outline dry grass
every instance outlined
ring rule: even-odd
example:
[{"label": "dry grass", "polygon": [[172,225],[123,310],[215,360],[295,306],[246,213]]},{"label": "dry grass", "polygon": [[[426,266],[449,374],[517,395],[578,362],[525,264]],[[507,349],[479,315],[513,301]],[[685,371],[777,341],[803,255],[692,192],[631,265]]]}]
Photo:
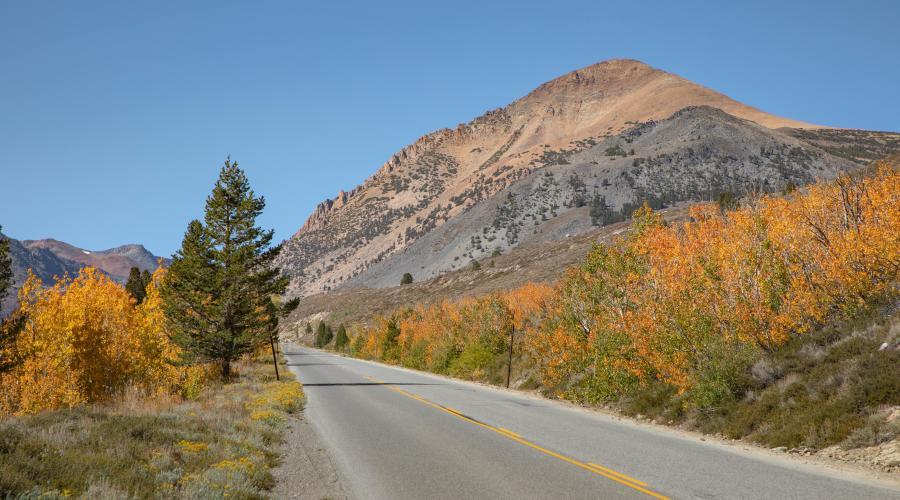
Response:
[{"label": "dry grass", "polygon": [[301,384],[283,376],[281,382],[274,381],[273,366],[259,361],[246,361],[237,365],[238,378],[232,383],[211,385],[204,389],[195,401],[186,401],[171,397],[144,399],[131,395],[113,404],[80,407],[0,420],[0,498],[52,498],[71,497],[96,498],[262,498],[275,484],[270,470],[278,464],[277,446],[282,440],[283,425],[288,414],[299,411],[304,401]]}]

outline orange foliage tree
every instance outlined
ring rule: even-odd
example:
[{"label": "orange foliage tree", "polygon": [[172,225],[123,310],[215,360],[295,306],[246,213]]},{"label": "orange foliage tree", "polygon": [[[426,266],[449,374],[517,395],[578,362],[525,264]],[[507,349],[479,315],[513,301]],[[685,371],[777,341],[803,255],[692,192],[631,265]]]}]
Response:
[{"label": "orange foliage tree", "polygon": [[691,209],[692,221],[678,226],[666,226],[647,209],[637,212],[631,235],[614,245],[594,248],[581,266],[571,270],[559,285],[549,317],[532,339],[533,352],[547,386],[563,386],[562,394],[579,399],[605,399],[618,396],[636,385],[659,379],[682,392],[691,391],[695,405],[708,406],[735,393],[748,364],[759,352],[775,350],[794,335],[801,335],[831,317],[852,316],[879,300],[896,300],[900,253],[900,174],[883,163],[867,175],[843,175],[831,183],[818,183],[790,197],[763,197],[740,209],[724,213],[715,205],[701,205]]}]

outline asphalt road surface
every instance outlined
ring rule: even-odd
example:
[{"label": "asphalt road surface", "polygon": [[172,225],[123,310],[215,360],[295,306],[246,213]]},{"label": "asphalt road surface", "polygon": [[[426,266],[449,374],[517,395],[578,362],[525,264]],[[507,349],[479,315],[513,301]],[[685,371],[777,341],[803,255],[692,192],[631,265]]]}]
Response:
[{"label": "asphalt road surface", "polygon": [[900,488],[726,444],[706,442],[671,431],[625,421],[540,398],[353,359],[291,345],[284,350],[290,367],[304,385],[308,400],[306,414],[328,448],[352,496],[363,499],[471,499],[580,498],[603,499],[633,498],[772,499],[900,499]]}]

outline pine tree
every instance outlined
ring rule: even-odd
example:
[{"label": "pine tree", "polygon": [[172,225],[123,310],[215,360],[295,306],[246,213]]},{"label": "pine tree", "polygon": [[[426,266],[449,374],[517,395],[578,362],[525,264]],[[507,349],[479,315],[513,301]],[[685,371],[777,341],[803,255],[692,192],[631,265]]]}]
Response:
[{"label": "pine tree", "polygon": [[334,334],[332,329],[330,325],[327,325],[326,329],[326,333],[323,344],[323,347],[328,345],[332,340],[334,338]]},{"label": "pine tree", "polygon": [[275,345],[279,319],[297,307],[297,299],[281,304],[274,299],[285,292],[289,280],[272,264],[280,251],[281,246],[270,246],[274,232],[257,227],[254,223],[265,207],[265,198],[255,196],[243,171],[229,159],[225,163],[211,194],[206,201],[204,221],[194,220],[189,224],[180,249],[173,257],[162,291],[165,311],[174,331],[173,339],[184,351],[187,362],[216,362],[220,364],[223,377],[229,378],[233,361],[268,343]]},{"label": "pine tree", "polygon": [[[11,259],[9,255],[9,242],[6,237],[0,234],[0,303],[7,296],[8,290],[12,284],[13,280],[13,277],[11,265]],[[2,231],[2,226],[0,226],[0,231]]]},{"label": "pine tree", "polygon": [[315,347],[322,348],[326,346],[330,343],[334,336],[331,327],[323,321],[318,325],[315,341]]},{"label": "pine tree", "polygon": [[326,327],[324,322],[319,322],[317,329],[316,334],[314,345],[319,348],[323,347],[324,343],[323,343],[326,333]]},{"label": "pine tree", "polygon": [[[0,318],[0,373],[7,371],[18,364],[18,357],[13,349],[17,336],[24,324],[25,318],[17,313],[8,319]],[[12,285],[14,277],[12,272],[11,259],[9,252],[9,241],[2,233],[2,226],[0,226],[0,303],[4,300],[8,294],[9,289]]]},{"label": "pine tree", "polygon": [[401,285],[405,285],[413,283],[413,277],[410,273],[406,272],[402,277],[400,283]]},{"label": "pine tree", "polygon": [[345,326],[341,323],[338,328],[337,334],[335,340],[335,350],[342,350],[346,347],[349,342]]},{"label": "pine tree", "polygon": [[141,271],[140,277],[145,293],[146,298],[146,291],[148,287],[152,281],[152,274],[149,270],[145,269]]},{"label": "pine tree", "polygon": [[138,267],[131,267],[128,279],[125,286],[126,291],[134,298],[137,304],[141,304],[146,296],[146,287],[147,283],[145,283]]}]

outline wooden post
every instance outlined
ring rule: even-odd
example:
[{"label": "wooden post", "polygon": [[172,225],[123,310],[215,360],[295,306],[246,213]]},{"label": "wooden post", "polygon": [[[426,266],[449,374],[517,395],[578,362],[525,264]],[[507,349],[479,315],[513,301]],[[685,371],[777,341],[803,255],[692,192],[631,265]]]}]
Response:
[{"label": "wooden post", "polygon": [[275,365],[276,380],[280,382],[280,376],[278,366],[278,361],[276,351],[274,336],[270,332],[270,343],[272,352],[274,367]]},{"label": "wooden post", "polygon": [[513,348],[514,338],[514,329],[510,329],[510,340],[508,358],[508,366],[506,382],[506,388],[509,388],[510,384],[512,363]]}]

